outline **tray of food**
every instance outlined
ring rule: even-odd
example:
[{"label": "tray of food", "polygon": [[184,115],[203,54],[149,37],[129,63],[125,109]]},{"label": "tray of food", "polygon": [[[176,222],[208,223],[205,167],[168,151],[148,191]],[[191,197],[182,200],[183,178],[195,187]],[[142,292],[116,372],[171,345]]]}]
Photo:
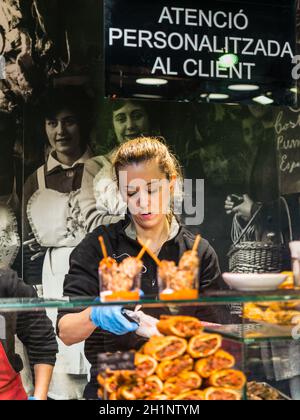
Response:
[{"label": "tray of food", "polygon": [[254,381],[247,384],[247,399],[250,400],[259,401],[268,400],[289,401],[292,399],[291,398],[285,395],[268,384],[266,383],[259,383]]},{"label": "tray of food", "polygon": [[249,303],[245,304],[243,316],[244,318],[268,327],[271,327],[280,333],[290,335],[295,327],[300,324],[300,301],[292,301],[290,302],[269,302]]},{"label": "tray of food", "polygon": [[99,386],[99,398],[111,400],[241,400],[246,382],[246,378],[242,371],[235,369],[236,361],[234,356],[222,349],[222,337],[218,334],[210,334],[205,332],[201,323],[197,318],[181,316],[163,317],[157,325],[157,330],[163,335],[151,337],[146,343],[135,355],[135,370],[129,371],[110,371],[100,372],[98,378]]}]

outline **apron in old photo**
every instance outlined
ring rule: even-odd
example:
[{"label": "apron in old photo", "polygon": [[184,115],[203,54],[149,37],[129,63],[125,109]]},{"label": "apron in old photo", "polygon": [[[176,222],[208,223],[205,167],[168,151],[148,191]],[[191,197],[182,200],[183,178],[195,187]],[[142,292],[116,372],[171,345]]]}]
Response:
[{"label": "apron in old photo", "polygon": [[[29,201],[27,211],[30,224],[36,239],[41,246],[48,249],[44,261],[42,282],[44,299],[61,299],[63,296],[63,291],[64,279],[69,270],[69,259],[70,255],[74,249],[82,240],[85,236],[84,225],[81,215],[77,199],[79,192],[62,193],[46,188],[45,180],[44,167],[41,167],[38,171],[38,182],[39,188]],[[58,337],[59,351],[53,377],[52,383],[54,383],[57,374],[58,386],[62,385],[62,378],[61,374],[72,375],[87,375],[89,368],[89,364],[86,359],[84,353],[84,343],[80,343],[69,347],[65,346]],[[57,314],[57,310],[47,310],[47,314],[56,329]],[[74,394],[65,389],[68,394],[67,399],[78,397],[77,392]],[[53,389],[56,398],[60,397],[62,391],[57,392]],[[66,378],[69,384],[71,378]],[[49,392],[50,397],[53,398]]]}]

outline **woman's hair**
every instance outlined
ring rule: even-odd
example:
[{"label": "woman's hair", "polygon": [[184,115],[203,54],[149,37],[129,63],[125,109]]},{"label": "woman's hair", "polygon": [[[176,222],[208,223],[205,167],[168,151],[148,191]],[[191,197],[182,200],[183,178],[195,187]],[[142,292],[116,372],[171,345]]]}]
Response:
[{"label": "woman's hair", "polygon": [[132,104],[137,106],[143,108],[149,119],[151,119],[151,108],[148,103],[144,101],[140,101],[132,99],[126,99],[124,100],[118,99],[114,100],[111,100],[110,103],[111,109],[111,113],[113,116],[113,113],[118,111],[128,104]]},{"label": "woman's hair", "polygon": [[[149,133],[144,133],[145,135],[150,136],[159,136],[161,131],[160,129],[161,109],[160,105],[157,103],[150,103],[146,101],[142,100],[128,99],[114,99],[107,102],[104,112],[107,112],[108,109],[111,117],[110,122],[110,126],[112,123],[114,113],[118,111],[128,104],[131,104],[138,107],[143,109],[148,119],[149,123]],[[116,138],[115,133],[112,126],[112,137],[107,145],[108,152],[116,148],[119,144]]]},{"label": "woman's hair", "polygon": [[[119,174],[122,169],[123,168],[129,165],[145,162],[152,160],[157,160],[161,172],[164,173],[169,181],[175,176],[179,182],[182,182],[183,178],[181,167],[178,160],[174,154],[170,151],[163,138],[153,137],[141,137],[122,144],[116,152],[113,159],[113,168],[119,184]],[[174,212],[172,206],[170,216],[172,219]]]},{"label": "woman's hair", "polygon": [[92,126],[92,119],[93,107],[92,100],[85,91],[81,87],[65,86],[66,87],[51,88],[46,94],[41,103],[43,115],[45,119],[54,119],[58,112],[67,109],[74,113],[79,123],[81,135],[82,146],[86,147],[90,140],[90,134]]}]

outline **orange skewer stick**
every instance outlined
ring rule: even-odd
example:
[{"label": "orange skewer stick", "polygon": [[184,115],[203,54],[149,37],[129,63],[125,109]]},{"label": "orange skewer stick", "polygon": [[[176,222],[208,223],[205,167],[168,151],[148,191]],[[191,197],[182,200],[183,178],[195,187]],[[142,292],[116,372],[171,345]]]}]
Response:
[{"label": "orange skewer stick", "polygon": [[192,251],[192,252],[197,253],[198,248],[200,243],[202,239],[201,235],[200,234],[196,237],[195,241]]},{"label": "orange skewer stick", "polygon": [[101,247],[102,253],[104,257],[104,259],[107,259],[108,257],[107,250],[105,245],[104,240],[102,236],[99,236],[99,242]]},{"label": "orange skewer stick", "polygon": [[143,247],[140,252],[136,258],[137,260],[141,260],[147,250],[147,249],[151,243],[151,242],[150,238]]},{"label": "orange skewer stick", "polygon": [[[161,266],[161,262],[151,249],[149,249],[146,245],[146,251],[149,255],[155,262],[160,268]],[[138,240],[139,244],[144,247],[145,245],[141,242],[143,241]]]}]

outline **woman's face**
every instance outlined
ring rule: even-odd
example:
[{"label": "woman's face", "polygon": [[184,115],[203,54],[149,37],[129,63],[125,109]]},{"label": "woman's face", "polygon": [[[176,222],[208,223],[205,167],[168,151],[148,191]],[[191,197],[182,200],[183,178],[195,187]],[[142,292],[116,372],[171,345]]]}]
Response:
[{"label": "woman's face", "polygon": [[145,135],[143,136],[149,135],[150,126],[149,122],[149,118],[144,108],[137,104],[131,102],[127,102],[123,107],[118,110],[113,112],[113,124],[115,133],[119,144],[121,144],[127,141]]},{"label": "woman's face", "polygon": [[145,229],[153,229],[164,221],[169,212],[170,206],[170,202],[174,188],[175,180],[168,181],[165,174],[161,172],[157,160],[153,160],[125,166],[119,174],[119,180],[120,190],[122,197],[127,204],[129,210],[132,216],[134,223]]},{"label": "woman's face", "polygon": [[53,149],[58,153],[70,156],[80,153],[81,147],[81,142],[80,127],[77,119],[75,115],[72,111],[65,109],[57,113],[53,119],[46,119],[45,124],[46,131],[49,142]]}]

